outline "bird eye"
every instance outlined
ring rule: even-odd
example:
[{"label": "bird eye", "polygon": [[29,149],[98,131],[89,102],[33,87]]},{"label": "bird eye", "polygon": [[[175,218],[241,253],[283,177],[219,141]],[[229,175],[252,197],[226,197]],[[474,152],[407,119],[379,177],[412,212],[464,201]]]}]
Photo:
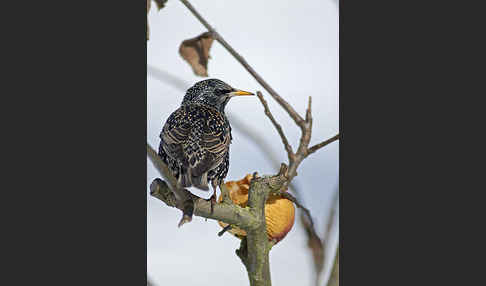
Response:
[{"label": "bird eye", "polygon": [[225,94],[231,92],[231,90],[223,89],[216,89],[215,92],[216,95],[220,96]]}]

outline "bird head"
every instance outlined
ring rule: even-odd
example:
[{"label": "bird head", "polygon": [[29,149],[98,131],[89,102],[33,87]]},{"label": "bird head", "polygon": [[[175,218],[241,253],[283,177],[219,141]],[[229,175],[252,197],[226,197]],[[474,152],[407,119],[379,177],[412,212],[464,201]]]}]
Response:
[{"label": "bird head", "polygon": [[183,100],[182,105],[187,104],[191,104],[196,103],[205,105],[210,106],[217,109],[223,113],[226,105],[231,98],[237,96],[254,95],[253,93],[236,89],[232,87],[224,82],[218,79],[208,79],[206,80],[200,81],[193,85],[186,93]]}]

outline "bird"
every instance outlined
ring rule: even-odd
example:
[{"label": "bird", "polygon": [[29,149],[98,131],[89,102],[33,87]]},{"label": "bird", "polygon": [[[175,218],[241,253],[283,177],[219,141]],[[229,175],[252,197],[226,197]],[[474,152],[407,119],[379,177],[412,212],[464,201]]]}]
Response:
[{"label": "bird", "polygon": [[213,205],[216,201],[216,188],[224,181],[229,169],[229,152],[232,139],[231,126],[225,112],[225,108],[230,99],[237,96],[251,96],[255,94],[234,88],[221,80],[213,78],[197,82],[187,90],[180,107],[171,114],[165,123],[159,136],[161,140],[159,146],[158,154],[176,179],[178,188],[187,188],[192,186],[205,191],[209,191],[209,182],[212,186],[214,192],[209,199],[211,203],[211,213],[213,209]]}]

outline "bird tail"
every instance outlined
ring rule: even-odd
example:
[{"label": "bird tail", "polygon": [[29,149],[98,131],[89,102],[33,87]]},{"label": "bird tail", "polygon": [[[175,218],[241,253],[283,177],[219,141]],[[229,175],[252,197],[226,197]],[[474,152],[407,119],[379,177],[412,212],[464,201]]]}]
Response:
[{"label": "bird tail", "polygon": [[192,184],[196,187],[202,190],[208,191],[209,190],[207,176],[207,172],[206,172],[199,176],[193,177],[192,178]]},{"label": "bird tail", "polygon": [[188,169],[183,170],[180,175],[179,178],[179,185],[183,188],[187,188],[193,186],[198,188],[199,189],[207,191],[209,190],[208,182],[207,177],[207,172],[206,172],[199,176],[192,176],[191,168],[186,168]]}]

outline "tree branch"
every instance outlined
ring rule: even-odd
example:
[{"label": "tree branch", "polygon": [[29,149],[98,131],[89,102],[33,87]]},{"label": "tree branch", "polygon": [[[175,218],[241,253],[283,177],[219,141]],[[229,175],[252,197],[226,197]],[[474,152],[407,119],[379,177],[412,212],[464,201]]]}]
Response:
[{"label": "tree branch", "polygon": [[[255,218],[248,210],[233,204],[218,203],[213,205],[213,212],[211,212],[211,203],[185,190],[194,202],[194,215],[206,218],[224,222],[228,224],[234,225],[246,230],[254,226],[256,222]],[[150,188],[150,194],[154,197],[164,202],[167,206],[174,207],[183,210],[183,206],[177,203],[174,195],[165,182],[158,178],[152,181]]]},{"label": "tree branch", "polygon": [[309,221],[311,228],[314,229],[314,223],[309,210],[300,203],[297,198],[296,198],[289,193],[285,191],[286,192],[279,191],[278,194],[283,197],[291,201],[299,208],[305,213]]},{"label": "tree branch", "polygon": [[[268,237],[266,233],[266,226],[264,210],[266,201],[269,195],[273,193],[278,193],[283,184],[287,181],[288,172],[286,164],[282,164],[281,168],[278,174],[274,176],[257,177],[256,172],[250,184],[248,203],[248,207],[242,208],[237,205],[222,202],[214,205],[213,211],[211,211],[211,203],[195,195],[184,189],[178,191],[185,193],[193,203],[195,215],[224,222],[231,225],[234,225],[245,230],[247,234],[245,241],[245,245],[246,249],[241,249],[237,251],[238,256],[241,258],[247,269],[251,286],[271,286],[269,263],[269,259],[268,255],[273,243],[268,241]],[[158,178],[152,182],[149,193],[171,207],[175,207],[182,210],[184,209],[170,188],[167,183]],[[151,158],[156,166],[163,166],[158,170],[164,170],[164,164],[158,156]]]},{"label": "tree branch", "polygon": [[151,147],[147,143],[147,153],[157,169],[173,186],[170,189],[165,181],[157,178],[151,183],[150,190],[151,195],[162,201],[171,207],[175,207],[183,211],[183,217],[179,226],[192,219],[192,213],[199,216],[224,222],[228,224],[234,225],[246,230],[252,227],[255,223],[255,217],[247,210],[233,204],[229,204],[221,203],[213,205],[213,210],[211,213],[211,202],[201,198],[191,193],[187,190],[177,188],[176,181],[164,163]]},{"label": "tree branch", "polygon": [[258,177],[255,173],[250,184],[250,189],[247,204],[251,213],[256,217],[259,222],[255,227],[248,230],[246,238],[247,242],[247,257],[241,259],[245,261],[250,281],[250,285],[255,286],[271,286],[269,262],[269,252],[273,244],[268,241],[268,237],[266,233],[266,225],[264,209],[268,196],[272,193],[277,193],[287,180],[287,167],[283,163],[278,175],[269,177]]},{"label": "tree branch", "polygon": [[324,244],[320,237],[317,234],[314,227],[311,224],[309,219],[310,217],[305,215],[302,213],[300,217],[301,222],[307,235],[307,245],[311,253],[313,259],[314,271],[315,275],[314,280],[316,286],[319,286],[320,278],[323,271],[325,252]]},{"label": "tree branch", "polygon": [[180,197],[184,196],[183,192],[177,188],[177,181],[172,175],[167,166],[160,158],[155,150],[147,143],[147,154],[151,161],[155,167],[163,177],[164,179],[170,183],[171,187],[172,190],[177,193]]},{"label": "tree branch", "polygon": [[334,225],[336,213],[337,213],[337,208],[339,205],[339,190],[336,190],[333,196],[331,209],[330,209],[328,218],[327,219],[326,227],[326,231],[324,235],[324,241],[329,244],[331,230]]},{"label": "tree branch", "polygon": [[[269,110],[267,102],[265,101],[260,91],[256,93],[264,107],[265,113],[271,121],[281,138],[287,152],[289,160],[289,178],[286,184],[282,188],[282,193],[288,188],[290,183],[295,176],[297,176],[297,169],[301,162],[310,154],[316,151],[326,145],[338,139],[339,138],[339,134],[325,141],[314,146],[310,150],[308,147],[311,138],[313,118],[312,117],[312,101],[310,96],[309,98],[308,107],[306,111],[306,119],[298,124],[302,132],[299,145],[296,153],[293,153],[292,148],[283,132],[280,124],[278,123]],[[292,111],[286,110],[290,115]]]},{"label": "tree branch", "polygon": [[313,146],[309,148],[308,149],[306,156],[306,157],[311,154],[315,152],[321,148],[339,139],[340,135],[339,132],[338,134],[324,141]]}]

